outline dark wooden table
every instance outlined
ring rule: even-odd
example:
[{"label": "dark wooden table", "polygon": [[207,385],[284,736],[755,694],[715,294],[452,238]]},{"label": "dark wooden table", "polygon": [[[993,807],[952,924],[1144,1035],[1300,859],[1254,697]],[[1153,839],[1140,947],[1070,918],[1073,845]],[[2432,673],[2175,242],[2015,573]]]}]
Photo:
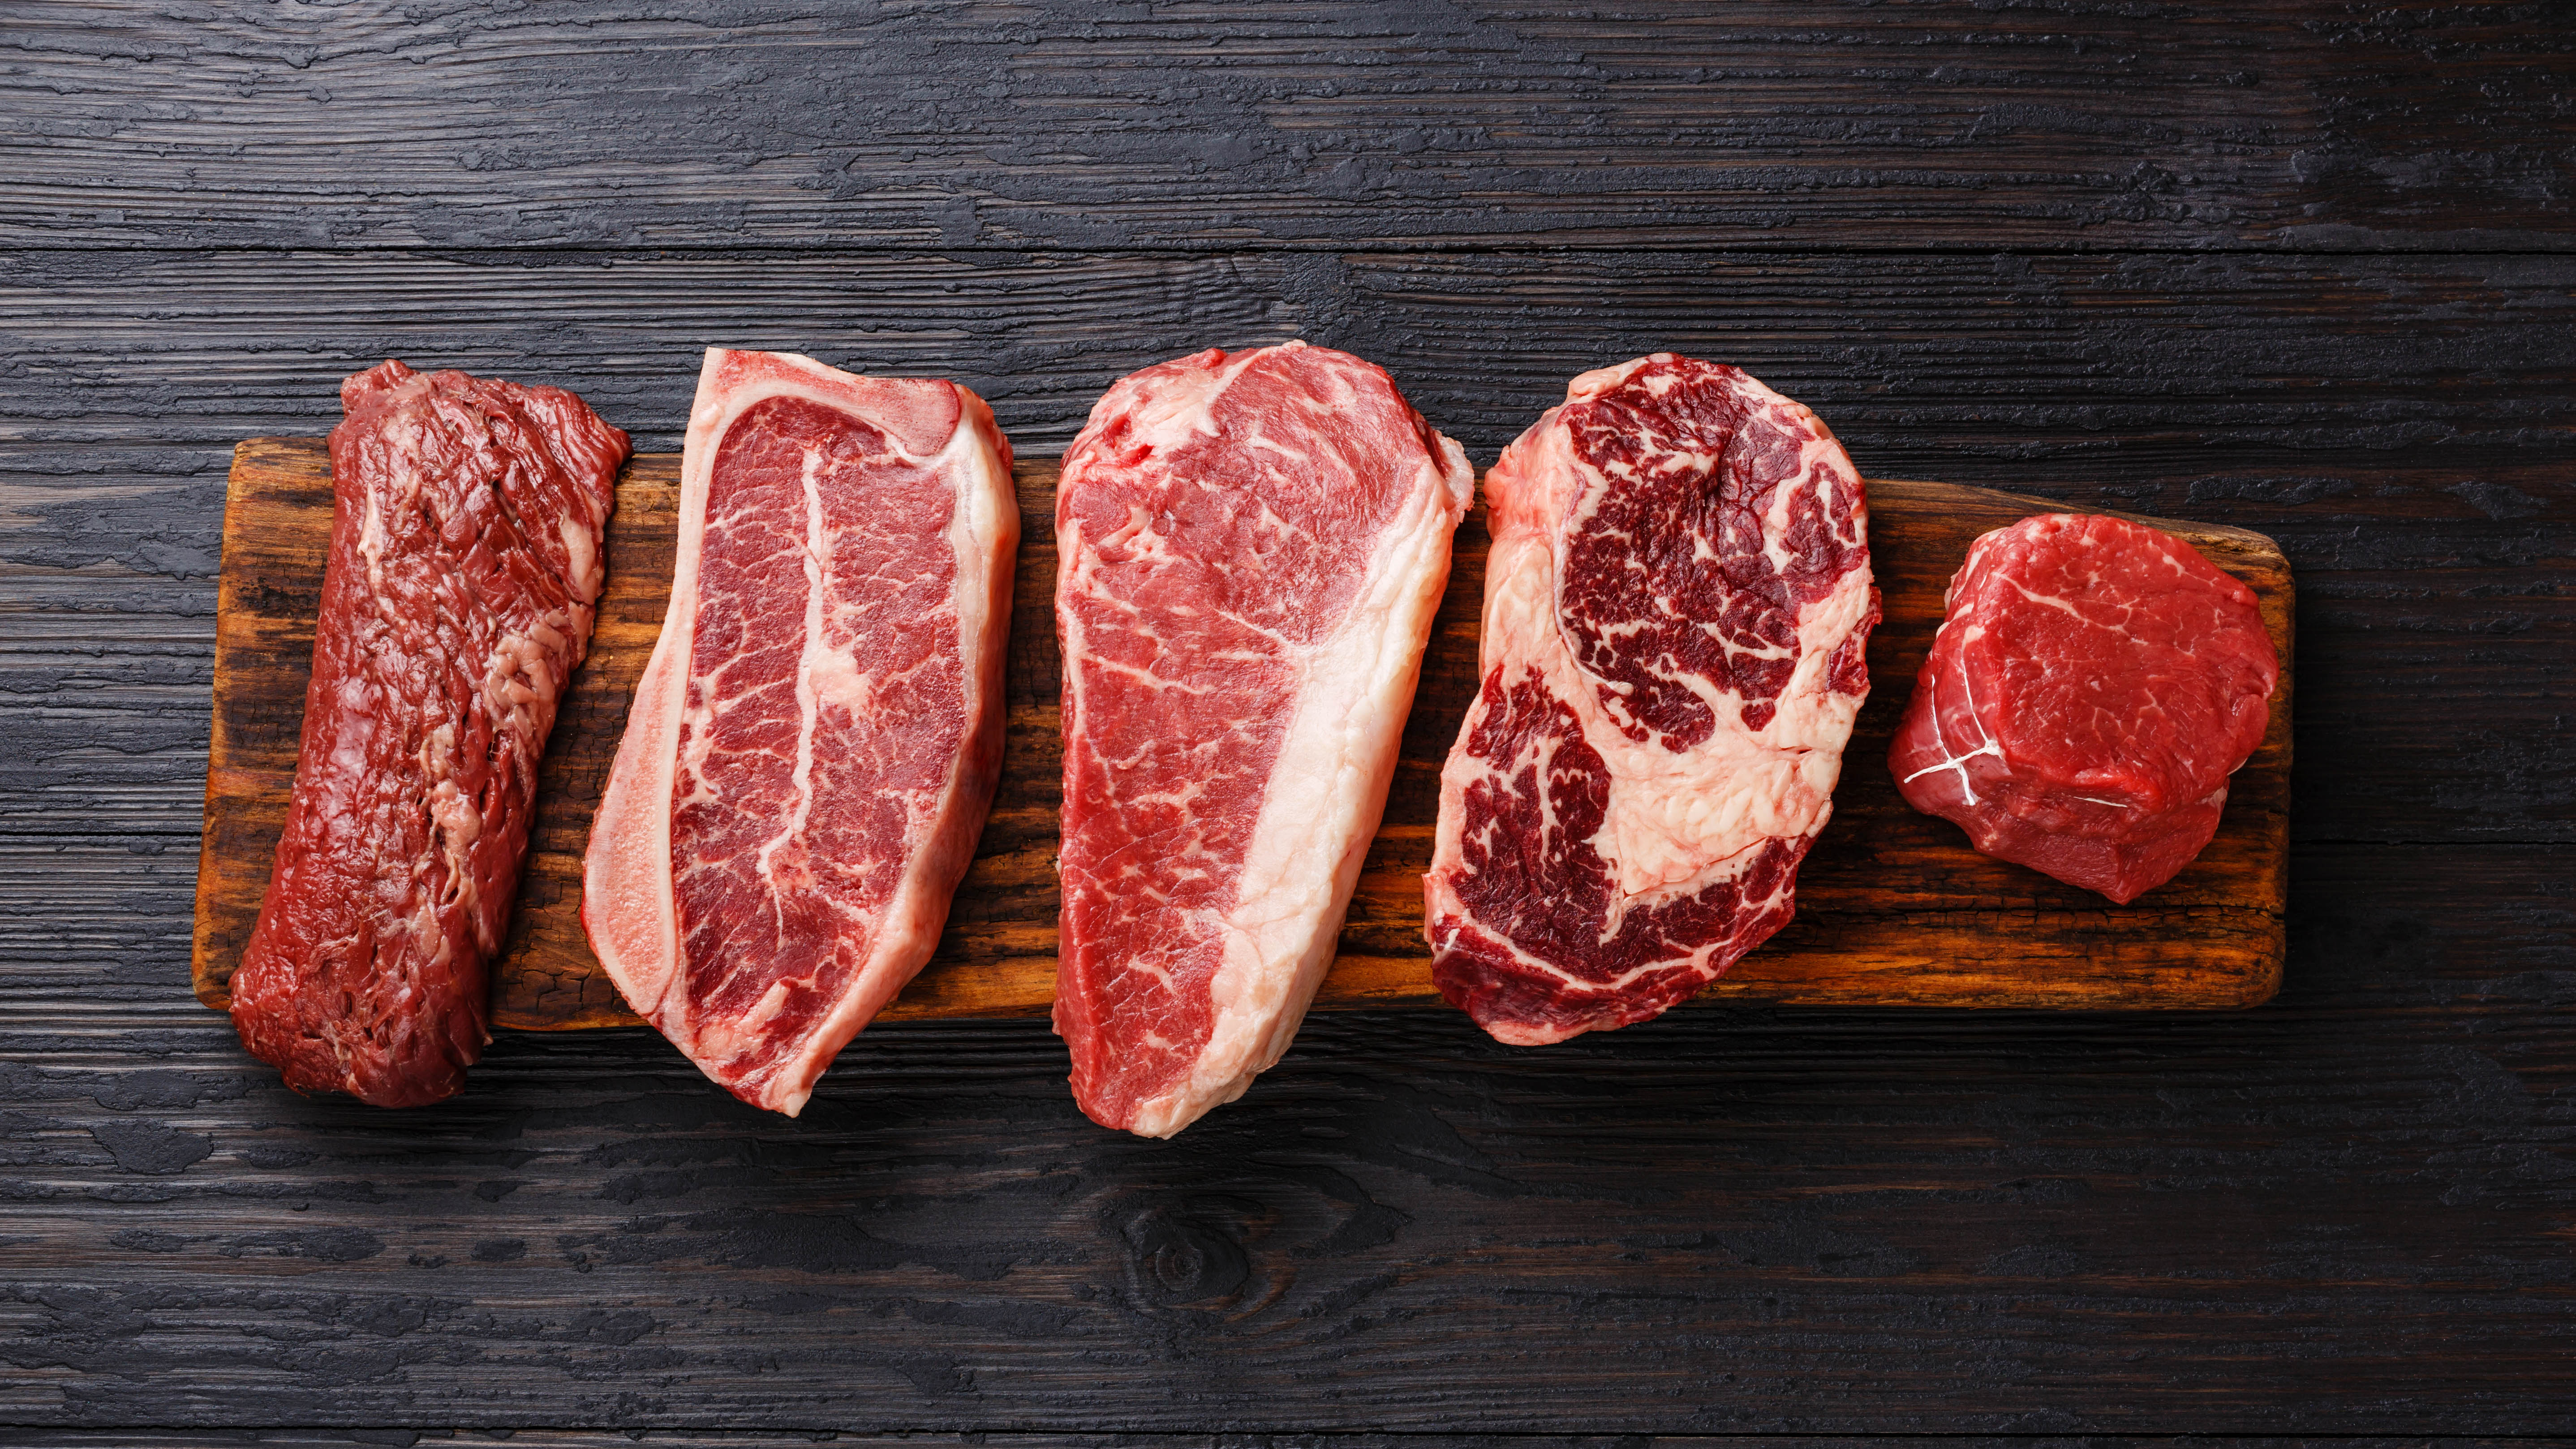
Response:
[{"label": "dark wooden table", "polygon": [[[1174,5],[76,5],[21,0],[0,10],[0,1405],[0,1444],[412,1443],[412,1436],[590,1446],[916,1432],[1008,1443],[1484,1443],[1502,1435],[2515,1435],[2576,1430],[2576,19],[2558,4],[1715,4],[1560,10],[1447,3]],[[186,989],[221,483],[237,438],[327,430],[340,376],[388,356],[572,385],[647,448],[672,448],[704,344],[797,349],[864,370],[953,375],[986,394],[1024,450],[1056,451],[1106,381],[1151,359],[1294,335],[1360,351],[1484,462],[1578,371],[1663,346],[1737,362],[1822,412],[1865,468],[2261,529],[2289,550],[2301,587],[2291,960],[2280,1000],[2251,1014],[2152,1017],[1705,1009],[1540,1053],[1507,1050],[1447,1013],[1319,1017],[1251,1096],[1166,1145],[1112,1136],[1078,1118],[1043,1022],[892,1026],[868,1033],[793,1124],[732,1104],[647,1033],[502,1037],[459,1101],[403,1115],[291,1096]]]}]

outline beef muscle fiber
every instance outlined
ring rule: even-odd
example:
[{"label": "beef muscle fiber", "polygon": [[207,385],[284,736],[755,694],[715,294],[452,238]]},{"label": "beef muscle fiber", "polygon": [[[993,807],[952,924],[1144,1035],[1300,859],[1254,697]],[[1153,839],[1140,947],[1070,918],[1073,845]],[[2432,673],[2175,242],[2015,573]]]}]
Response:
[{"label": "beef muscle fiber", "polygon": [[629,440],[568,392],[444,372],[423,376],[392,360],[343,383],[344,418],[330,436],[335,506],[295,783],[267,894],[230,988],[233,1018],[246,1046],[301,1092],[343,1091],[380,1106],[420,1105],[454,1095],[488,1037],[488,959],[500,946],[524,860],[537,772],[562,692],[587,648],[603,574],[601,541]]},{"label": "beef muscle fiber", "polygon": [[999,780],[1010,591],[1019,528],[1007,444],[980,398],[951,382],[857,377],[792,354],[709,350],[685,439],[672,595],[596,817],[585,863],[583,919],[594,948],[628,1002],[707,1074],[747,1102],[795,1116],[828,1063],[930,958]]},{"label": "beef muscle fiber", "polygon": [[1890,765],[1909,804],[1962,825],[1978,849],[2125,903],[2174,876],[2206,846],[2217,829],[2231,775],[2265,735],[2279,662],[2251,591],[2178,539],[2146,526],[2110,517],[2055,514],[2026,519],[1976,539],[1948,591],[1945,617],[1891,748]]},{"label": "beef muscle fiber", "polygon": [[1863,649],[1877,617],[1862,479],[1815,415],[1736,369],[1662,353],[1574,378],[1566,398],[1512,444],[1486,478],[1491,527],[1478,694],[1445,767],[1425,913],[1438,987],[1501,1042],[1536,1045],[1651,1018],[1695,992],[1791,919],[1797,867],[1829,816],[1842,752],[1868,688]]},{"label": "beef muscle fiber", "polygon": [[1070,1048],[1074,1096],[1096,1122],[1165,1137],[1243,1091],[1285,1051],[1332,958],[1338,929],[1380,814],[1472,474],[1459,447],[1427,427],[1380,369],[1346,354],[1294,343],[1230,355],[1217,349],[1136,372],[1106,392],[1065,459],[1058,501],[1057,619],[1064,646],[1062,906],[1055,1026]]}]

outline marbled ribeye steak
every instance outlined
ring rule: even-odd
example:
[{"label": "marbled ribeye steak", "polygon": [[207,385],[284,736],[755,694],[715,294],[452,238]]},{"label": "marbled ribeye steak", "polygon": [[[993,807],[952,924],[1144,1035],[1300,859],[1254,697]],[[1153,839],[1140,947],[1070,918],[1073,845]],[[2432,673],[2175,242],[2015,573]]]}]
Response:
[{"label": "marbled ribeye steak", "polygon": [[1575,378],[1566,398],[1510,446],[1486,479],[1491,529],[1478,694],[1444,770],[1433,866],[1426,879],[1427,928],[1440,990],[1503,1042],[1538,1045],[1655,1016],[1696,991],[1791,918],[1797,867],[1828,817],[1843,748],[1868,689],[1864,644],[1877,618],[1862,479],[1814,414],[1734,368],[1659,354]]}]

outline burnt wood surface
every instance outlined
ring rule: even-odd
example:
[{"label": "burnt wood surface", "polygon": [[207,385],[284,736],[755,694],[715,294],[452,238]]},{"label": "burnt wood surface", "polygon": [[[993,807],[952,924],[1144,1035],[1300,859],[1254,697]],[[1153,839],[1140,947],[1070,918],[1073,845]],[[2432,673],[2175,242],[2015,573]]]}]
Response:
[{"label": "burnt wood surface", "polygon": [[[766,1443],[819,1436],[1020,1444],[1702,1443],[2183,1434],[2267,1444],[2576,1434],[2576,363],[2576,28],[2551,4],[1805,4],[1508,9],[1462,3],[843,7],[581,1],[530,7],[18,4],[0,8],[0,1291],[0,1444],[535,1442]],[[1738,363],[1821,412],[1864,469],[2247,528],[2277,539],[2299,578],[2287,964],[2280,996],[2253,1012],[2170,1015],[1713,1006],[1537,1053],[1498,1048],[1450,1012],[1331,1012],[1241,1101],[1161,1145],[1099,1132],[1073,1111],[1042,1021],[890,1022],[864,1035],[793,1124],[725,1099],[647,1032],[503,1033],[457,1102],[405,1115],[291,1096],[187,992],[226,465],[240,439],[327,431],[340,377],[389,356],[574,387],[650,452],[672,450],[705,344],[788,348],[868,371],[955,376],[987,395],[1023,452],[1055,454],[1110,379],[1162,357],[1298,335],[1372,357],[1483,464],[1581,369],[1665,346]]]},{"label": "burnt wood surface", "polygon": [[[1797,919],[1697,998],[1813,1005],[2172,1009],[2252,1007],[2278,990],[2284,941],[2293,673],[2282,670],[2264,742],[2232,778],[2220,831],[2183,874],[2126,907],[1975,852],[1957,828],[1908,808],[1883,761],[1945,607],[1945,588],[1976,536],[2051,505],[1956,484],[1877,480],[1868,484],[1872,557],[1885,615],[1869,641],[1874,689],[1854,733],[1832,820],[1799,874]],[[229,1008],[228,984],[257,918],[293,785],[311,646],[333,516],[328,446],[309,438],[250,440],[237,449],[228,481],[213,683],[213,721],[192,956],[193,989],[209,1007]],[[582,851],[668,601],[681,463],[677,454],[640,454],[623,471],[604,546],[609,574],[588,656],[569,687],[540,772],[529,861],[507,941],[494,965],[493,1021],[501,1027],[549,1031],[639,1024],[591,951],[581,924]],[[933,960],[878,1020],[1043,1016],[1055,998],[1058,901],[1054,867],[1061,795],[1061,678],[1053,612],[1055,459],[1020,456],[1015,471],[1022,523],[1007,674],[1007,747],[993,809]],[[1481,506],[1461,526],[1391,789],[1316,1006],[1442,1008],[1423,934],[1423,875],[1430,865],[1441,769],[1479,685],[1478,638],[1488,537]],[[2248,531],[2155,519],[2253,588],[2281,659],[2291,661],[2295,584],[2273,541]]]}]

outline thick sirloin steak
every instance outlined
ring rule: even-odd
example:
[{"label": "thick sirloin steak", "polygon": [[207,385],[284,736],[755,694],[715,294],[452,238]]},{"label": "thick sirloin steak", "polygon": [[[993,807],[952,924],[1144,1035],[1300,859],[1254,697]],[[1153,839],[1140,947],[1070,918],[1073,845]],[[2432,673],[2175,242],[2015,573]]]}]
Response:
[{"label": "thick sirloin steak", "polygon": [[1791,919],[1797,867],[1826,820],[1844,746],[1868,689],[1864,643],[1878,616],[1861,477],[1814,414],[1734,368],[1662,353],[1574,378],[1566,397],[1508,448],[1486,479],[1491,528],[1478,695],[1444,769],[1434,859],[1426,881],[1426,922],[1439,989],[1500,1041],[1536,1045],[1651,1018],[1692,994]]},{"label": "thick sirloin steak", "polygon": [[1474,478],[1460,448],[1425,425],[1382,370],[1347,354],[1296,343],[1230,355],[1218,349],[1145,369],[1112,386],[1065,457],[1058,499],[1057,619],[1064,649],[1062,905],[1055,1026],[1070,1048],[1075,1098],[1096,1122],[1165,1137],[1243,1091],[1285,1051],[1333,955],[1338,929],[1382,809],[1425,645]]}]

